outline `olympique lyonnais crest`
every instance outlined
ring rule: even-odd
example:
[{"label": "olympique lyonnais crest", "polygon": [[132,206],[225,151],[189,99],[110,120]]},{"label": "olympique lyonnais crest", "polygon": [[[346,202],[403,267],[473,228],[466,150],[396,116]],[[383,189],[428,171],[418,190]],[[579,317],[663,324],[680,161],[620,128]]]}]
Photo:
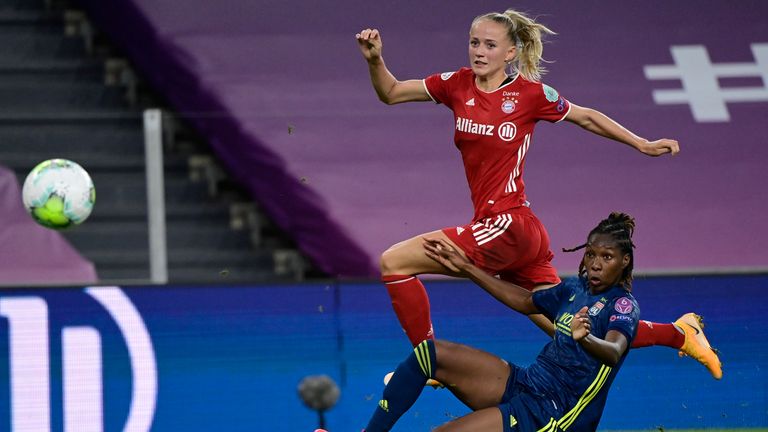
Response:
[{"label": "olympique lyonnais crest", "polygon": [[594,316],[598,315],[603,308],[604,308],[605,304],[599,301],[589,308],[588,313],[589,316]]}]

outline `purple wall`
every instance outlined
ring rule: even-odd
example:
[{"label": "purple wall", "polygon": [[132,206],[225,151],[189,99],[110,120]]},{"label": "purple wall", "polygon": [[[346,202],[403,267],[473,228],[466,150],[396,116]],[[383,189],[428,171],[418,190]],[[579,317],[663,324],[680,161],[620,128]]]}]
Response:
[{"label": "purple wall", "polygon": [[[459,156],[452,143],[453,124],[450,110],[427,103],[388,107],[377,101],[353,35],[366,26],[381,28],[387,65],[399,79],[417,78],[467,65],[466,35],[473,16],[509,6],[508,2],[383,2],[370,4],[343,0],[323,9],[302,2],[174,0],[114,0],[108,8],[97,0],[81,0],[98,24],[126,50],[149,80],[210,139],[214,148],[232,174],[245,184],[271,215],[328,273],[350,276],[375,275],[379,253],[393,243],[427,231],[467,222],[472,213]],[[768,268],[768,250],[761,244],[768,236],[765,169],[768,108],[768,48],[754,44],[768,44],[768,2],[751,0],[738,3],[655,0],[633,4],[590,1],[565,3],[515,2],[516,8],[528,11],[559,33],[545,46],[545,58],[554,60],[544,80],[576,104],[597,108],[645,138],[676,137],[683,147],[679,157],[652,159],[567,124],[540,124],[527,161],[526,184],[534,209],[550,231],[557,267],[564,272],[575,272],[578,254],[559,254],[560,248],[580,244],[591,227],[613,209],[629,212],[638,219],[636,267],[640,272],[685,270],[710,271]],[[706,64],[692,65],[698,72],[684,82],[705,112],[696,114],[688,104],[655,104],[654,90],[682,88],[680,80],[648,80],[645,65],[672,65],[671,46],[703,45],[713,63],[733,63],[730,76],[708,77]],[[713,82],[734,92],[703,91]]]}]

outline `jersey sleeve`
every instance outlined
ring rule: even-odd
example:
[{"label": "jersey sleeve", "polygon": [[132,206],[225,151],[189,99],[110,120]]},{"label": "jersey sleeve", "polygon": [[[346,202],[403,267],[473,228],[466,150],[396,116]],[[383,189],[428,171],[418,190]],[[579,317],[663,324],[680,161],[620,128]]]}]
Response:
[{"label": "jersey sleeve", "polygon": [[445,73],[431,75],[424,79],[423,83],[427,92],[431,99],[437,103],[441,103],[452,109],[452,105],[450,95],[452,89],[458,80],[458,72],[443,72]]},{"label": "jersey sleeve", "polygon": [[551,122],[558,122],[564,119],[567,115],[571,107],[569,101],[559,94],[557,90],[541,82],[540,87],[541,92],[538,97],[540,103],[537,115],[537,120],[545,120]]},{"label": "jersey sleeve", "polygon": [[570,296],[571,289],[568,283],[564,281],[557,285],[548,289],[542,289],[533,293],[533,302],[537,309],[550,320],[554,321],[561,303]]},{"label": "jersey sleeve", "polygon": [[633,298],[625,296],[619,298],[614,301],[612,309],[608,319],[609,321],[606,332],[612,330],[619,331],[624,334],[628,342],[629,347],[636,334],[638,323],[639,323],[640,311],[636,301]]}]

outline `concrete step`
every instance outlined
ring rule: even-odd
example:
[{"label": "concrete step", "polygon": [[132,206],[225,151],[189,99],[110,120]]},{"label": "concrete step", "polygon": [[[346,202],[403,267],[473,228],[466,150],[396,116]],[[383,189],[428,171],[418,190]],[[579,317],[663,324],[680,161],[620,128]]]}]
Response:
[{"label": "concrete step", "polygon": [[143,165],[144,153],[144,141],[143,132],[139,124],[129,127],[119,124],[106,124],[76,125],[64,123],[44,123],[32,126],[24,124],[10,123],[0,125],[0,163],[23,174],[40,161],[52,158],[66,158],[78,162],[90,171],[101,167],[109,169],[122,160],[126,166],[135,169]]},{"label": "concrete step", "polygon": [[[197,266],[222,269],[227,268],[270,267],[274,264],[272,252],[264,250],[260,251],[252,249],[219,249],[213,251],[209,249],[177,248],[170,248],[167,255],[169,269]],[[148,250],[104,249],[89,251],[89,257],[98,268],[120,268],[149,266],[149,258]]]},{"label": "concrete step", "polygon": [[41,11],[45,9],[45,0],[0,0],[0,8],[5,9],[24,10],[28,10],[26,9]]},{"label": "concrete step", "polygon": [[10,153],[4,152],[0,153],[0,163],[5,166],[23,173],[32,168],[41,161],[53,158],[62,158],[71,160],[76,162],[85,168],[92,174],[98,171],[107,171],[111,169],[129,170],[139,169],[143,169],[145,164],[145,159],[143,154],[110,154],[64,151],[28,154]]},{"label": "concrete step", "polygon": [[115,154],[130,154],[139,152],[143,153],[144,145],[144,136],[141,124],[128,126],[120,123],[108,124],[97,122],[85,125],[52,122],[39,124],[32,127],[25,124],[0,124],[0,156],[5,150],[21,149],[29,153],[36,153],[43,152],[51,154],[59,150],[99,152]]},{"label": "concrete step", "polygon": [[118,108],[125,109],[125,99],[124,90],[114,87],[106,87],[100,82],[69,80],[55,80],[51,79],[34,82],[0,82],[0,113],[29,114],[41,114],[54,115],[62,111],[81,110],[97,110],[103,108],[113,109]]},{"label": "concrete step", "polygon": [[[148,245],[148,230],[147,223],[143,221],[129,222],[122,221],[114,222],[87,221],[83,224],[62,233],[79,250],[88,257],[90,250],[102,250],[109,245],[125,249],[146,249]],[[241,247],[246,249],[251,247],[249,237],[246,232],[237,232],[230,230],[227,225],[185,221],[166,224],[167,232],[167,243],[169,248],[187,248],[206,247],[212,250]]]},{"label": "concrete step", "polygon": [[84,70],[93,69],[97,69],[103,73],[104,71],[104,64],[102,60],[88,57],[84,58],[77,57],[69,58],[52,58],[48,59],[44,58],[34,57],[11,62],[8,58],[0,58],[0,73],[8,75],[15,73],[33,73],[37,72],[42,73],[78,73]]},{"label": "concrete step", "polygon": [[14,61],[28,61],[34,59],[41,60],[86,58],[85,43],[81,37],[64,36],[63,26],[46,24],[32,24],[30,25],[10,25],[0,26],[0,56],[7,65]]},{"label": "concrete step", "polygon": [[[141,153],[110,153],[108,148],[96,147],[93,152],[85,150],[73,151],[69,149],[55,151],[28,153],[24,153],[18,150],[11,152],[4,152],[0,146],[0,164],[18,172],[20,177],[24,175],[41,161],[54,158],[62,158],[74,161],[82,166],[93,176],[99,173],[132,172],[143,173],[145,169],[145,154]],[[166,176],[172,172],[187,172],[187,161],[184,157],[170,155],[164,158],[164,164]]]},{"label": "concrete step", "polygon": [[59,79],[69,81],[79,80],[104,83],[105,77],[104,65],[95,59],[90,61],[74,60],[41,60],[35,59],[15,61],[10,61],[4,58],[0,58],[0,80],[5,83],[35,83],[43,81]]},{"label": "concrete step", "polygon": [[[129,222],[133,221],[145,223],[147,219],[147,206],[146,185],[143,179],[143,171],[135,175],[128,175],[99,171],[90,171],[91,176],[96,188],[96,204],[87,222],[97,221],[102,222],[118,221]],[[167,175],[165,180],[166,202],[166,218],[169,222],[175,220],[194,220],[198,218],[203,221],[215,221],[229,227],[229,209],[227,205],[219,203],[209,197],[205,184],[191,183],[182,175]],[[137,181],[127,184],[118,177],[136,177]],[[17,180],[22,186],[26,177],[26,173],[17,173]]]},{"label": "concrete step", "polygon": [[[101,207],[114,206],[120,203],[146,203],[146,182],[143,172],[135,174],[113,173],[98,171],[89,172],[96,188],[96,205],[93,213],[99,212]],[[178,202],[198,202],[208,199],[208,193],[205,184],[191,183],[185,178],[173,176],[168,176],[164,179],[166,207]]]},{"label": "concrete step", "polygon": [[34,111],[22,111],[16,112],[0,110],[0,126],[9,125],[35,127],[45,124],[89,125],[104,124],[119,126],[142,125],[143,117],[142,111],[117,107],[71,108],[59,111],[50,110]]},{"label": "concrete step", "polygon": [[0,26],[4,27],[17,25],[48,24],[63,25],[62,12],[49,11],[42,9],[25,9],[9,7],[0,2]]},{"label": "concrete step", "polygon": [[[170,224],[196,221],[200,223],[215,222],[228,225],[230,216],[228,206],[222,203],[200,202],[178,202],[166,204],[166,223]],[[99,210],[90,216],[87,222],[115,222],[122,221],[147,222],[147,202],[121,202],[114,205],[106,205],[97,199]]]}]

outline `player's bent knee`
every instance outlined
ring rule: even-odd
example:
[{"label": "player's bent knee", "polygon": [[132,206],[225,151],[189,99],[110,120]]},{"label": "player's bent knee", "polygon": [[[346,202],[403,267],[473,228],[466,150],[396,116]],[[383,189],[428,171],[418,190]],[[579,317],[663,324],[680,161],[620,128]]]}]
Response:
[{"label": "player's bent knee", "polygon": [[401,268],[398,264],[401,260],[397,251],[390,248],[383,252],[380,258],[379,265],[380,263],[380,270],[382,275],[391,275],[402,274]]},{"label": "player's bent knee", "polygon": [[381,254],[379,262],[380,271],[382,275],[388,275],[393,273],[391,273],[390,264],[390,258],[388,254],[389,250],[386,251]]}]

